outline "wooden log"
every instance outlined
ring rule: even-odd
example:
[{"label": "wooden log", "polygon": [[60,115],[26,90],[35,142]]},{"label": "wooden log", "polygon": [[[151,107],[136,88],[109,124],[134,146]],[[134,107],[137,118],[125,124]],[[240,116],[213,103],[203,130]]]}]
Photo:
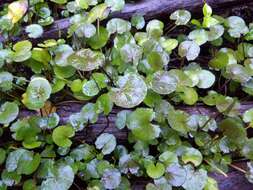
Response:
[{"label": "wooden log", "polygon": [[[118,144],[127,144],[128,129],[119,130],[115,126],[115,121],[117,113],[123,109],[118,108],[114,108],[108,117],[108,121],[105,116],[101,115],[96,123],[91,125],[87,127],[82,131],[76,134],[73,140],[75,142],[83,142],[94,143],[95,139],[102,131],[114,134],[117,139]],[[237,189],[246,190],[253,190],[253,184],[249,183],[245,177],[243,172],[231,168],[226,177],[218,173],[213,172],[208,175],[216,179],[219,185],[219,190],[239,190]],[[57,112],[61,119],[61,124],[68,122],[68,117],[72,114],[80,111],[84,104],[77,103],[61,104],[57,109]],[[208,107],[202,104],[198,104],[198,105],[194,107],[188,106],[179,106],[175,108],[183,110],[190,114],[198,114],[207,115],[213,118],[217,113],[216,107]],[[150,179],[142,178],[135,178],[130,180],[132,185],[132,190],[140,190],[145,189],[145,185],[151,181]],[[241,104],[239,111],[242,114],[247,110],[253,107],[253,102],[245,102]],[[37,114],[36,112],[27,110],[22,110],[20,113],[19,118],[21,118]],[[246,162],[242,162],[240,163],[234,163],[239,167],[245,169]],[[74,185],[71,189],[75,189]]]},{"label": "wooden log", "polygon": [[[229,169],[231,170],[227,173],[227,177],[226,177],[223,175],[217,173],[213,173],[207,174],[211,177],[212,177],[218,182],[219,190],[252,190],[253,188],[253,184],[249,183],[245,176],[244,177],[244,173],[239,171],[232,168]],[[132,190],[145,190],[145,185],[152,181],[145,178],[137,178],[131,181],[132,186]],[[237,167],[244,168],[245,168],[246,164],[246,162],[240,162],[238,163],[234,163]]]},{"label": "wooden log", "polygon": [[[113,13],[110,17],[112,18],[114,17],[127,19],[131,18],[132,15],[136,14],[140,14],[144,16],[146,20],[157,18],[163,18],[169,21],[169,14],[178,9],[186,9],[191,11],[194,13],[202,13],[203,0],[182,0],[178,1],[172,0],[141,0],[134,3],[127,3],[122,11]],[[56,39],[61,37],[65,37],[68,29],[70,25],[69,18],[57,20],[50,26],[46,28],[45,26],[43,35],[39,38],[30,40],[36,43],[40,42],[46,39]],[[241,1],[235,0],[207,0],[206,2],[211,5],[217,13],[224,13],[224,10],[231,10],[232,8],[236,8],[245,5],[253,5],[252,0],[245,0]],[[18,37],[13,36],[8,39],[10,41],[16,42],[23,39],[27,39],[29,37],[25,33],[24,28],[22,32],[23,37],[17,36]],[[4,37],[0,35],[0,42],[5,42],[6,40]]]},{"label": "wooden log", "polygon": [[[122,110],[123,109],[117,108],[116,108],[112,110],[112,111],[107,117],[101,114],[98,120],[95,124],[91,124],[82,131],[77,133],[75,137],[79,140],[84,140],[87,142],[94,142],[94,141],[99,133],[100,134],[103,129],[105,133],[106,132],[111,133],[115,135],[119,143],[126,143],[128,133],[127,129],[119,130],[115,125],[116,116],[118,112]],[[57,113],[58,113],[61,119],[61,124],[67,123],[68,121],[69,116],[73,113],[79,112],[84,104],[76,103],[70,103],[68,104],[64,104],[60,105],[57,109]],[[185,111],[190,114],[196,114],[207,115],[211,117],[214,117],[218,112],[216,108],[214,107],[208,107],[202,104],[198,104],[197,106],[177,106],[176,109],[179,109]],[[239,112],[242,114],[243,113],[247,110],[251,108],[253,108],[253,102],[245,102],[241,104]],[[23,110],[25,111],[21,111],[19,118],[20,118],[34,114],[36,114],[37,113],[33,112],[27,110]]]}]

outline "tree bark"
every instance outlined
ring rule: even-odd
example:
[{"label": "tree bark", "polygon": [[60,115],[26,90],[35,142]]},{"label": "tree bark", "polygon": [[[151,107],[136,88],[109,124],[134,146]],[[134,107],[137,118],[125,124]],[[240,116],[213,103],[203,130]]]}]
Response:
[{"label": "tree bark", "polygon": [[[110,18],[116,18],[114,17],[120,18],[129,19],[135,14],[139,14],[144,16],[146,20],[150,20],[156,18],[162,18],[169,21],[169,14],[178,9],[185,9],[190,11],[193,13],[201,13],[203,4],[204,4],[202,0],[177,0],[179,1],[173,0],[141,0],[134,3],[127,3],[122,11],[111,14]],[[66,36],[66,32],[70,25],[69,18],[57,20],[50,26],[45,28],[43,35],[39,38],[30,40],[36,43],[46,39],[54,39]],[[224,15],[224,10],[228,10],[239,7],[245,5],[253,5],[252,0],[206,0],[207,3],[213,7],[215,13],[223,13]],[[17,37],[11,37],[7,39],[0,35],[0,42],[4,42],[8,40],[11,41],[16,42],[23,39],[19,36]],[[24,28],[21,33],[26,35],[22,35],[24,40],[29,37],[25,34]]]}]

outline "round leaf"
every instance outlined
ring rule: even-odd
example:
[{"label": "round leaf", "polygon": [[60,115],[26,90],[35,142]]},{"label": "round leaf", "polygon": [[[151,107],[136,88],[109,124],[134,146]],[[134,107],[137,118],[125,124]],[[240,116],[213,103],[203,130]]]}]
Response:
[{"label": "round leaf", "polygon": [[73,137],[75,133],[73,128],[69,126],[60,126],[56,128],[53,131],[52,136],[54,143],[61,147],[70,147],[72,143],[70,139],[69,141],[69,138]]},{"label": "round leaf", "polygon": [[147,88],[145,83],[142,78],[138,75],[134,74],[127,74],[118,78],[120,79],[117,81],[118,87],[119,88],[112,88],[110,94],[111,92],[112,99],[116,105],[125,108],[130,108],[134,107],[138,105],[143,101],[145,97],[147,92]]},{"label": "round leaf", "polygon": [[105,56],[101,52],[95,51],[90,50],[92,49],[82,49],[78,51],[69,56],[68,59],[69,64],[76,68],[77,69],[83,71],[91,71],[95,69],[97,69],[104,64],[105,60]]},{"label": "round leaf", "polygon": [[109,154],[115,149],[116,145],[116,137],[115,139],[114,135],[108,133],[104,133],[102,134],[96,139],[95,144],[97,149],[102,149],[102,152],[104,155]]},{"label": "round leaf", "polygon": [[5,103],[1,105],[0,110],[0,124],[8,124],[16,119],[19,113],[19,109],[17,104],[14,102],[5,102]]}]

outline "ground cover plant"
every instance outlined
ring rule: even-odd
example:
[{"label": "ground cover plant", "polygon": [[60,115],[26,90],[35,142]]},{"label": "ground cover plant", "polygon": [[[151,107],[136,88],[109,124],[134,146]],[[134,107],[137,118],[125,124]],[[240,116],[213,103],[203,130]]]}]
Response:
[{"label": "ground cover plant", "polygon": [[[247,133],[253,125],[253,108],[240,113],[240,104],[245,100],[250,99],[253,94],[253,25],[236,16],[222,17],[212,13],[212,8],[206,3],[203,7],[203,17],[195,20],[188,10],[176,10],[167,18],[171,25],[167,29],[162,21],[155,19],[146,22],[142,15],[133,15],[130,20],[110,17],[111,13],[122,10],[125,4],[124,0],[78,0],[74,1],[60,0],[20,0],[2,5],[0,24],[1,39],[0,50],[0,129],[1,141],[0,156],[1,172],[0,189],[49,190],[66,190],[71,188],[95,190],[102,189],[131,189],[131,179],[142,177],[149,178],[146,190],[169,190],[174,189],[197,190],[217,190],[218,186],[216,180],[208,176],[208,172],[218,172],[225,175],[235,158],[244,158],[248,160],[248,170],[244,173],[249,181],[253,182],[253,140]],[[76,141],[75,134],[96,123],[101,115],[109,116],[115,107],[120,108],[115,121],[115,126],[120,130],[128,130],[128,144],[119,144],[114,134],[102,131],[94,142]],[[59,30],[59,39],[39,40],[45,30],[58,18],[71,18],[67,36],[63,36]],[[70,104],[76,102],[84,104],[82,109],[70,115],[67,121],[63,122],[55,109],[63,102]],[[195,107],[198,103],[216,109],[215,116],[200,113],[191,114],[179,109],[178,105]],[[31,110],[29,116],[21,117],[20,113],[24,110]],[[14,36],[19,37],[18,41],[9,40]],[[183,29],[181,33],[173,33],[177,29]],[[83,183],[75,183],[76,178]]]}]

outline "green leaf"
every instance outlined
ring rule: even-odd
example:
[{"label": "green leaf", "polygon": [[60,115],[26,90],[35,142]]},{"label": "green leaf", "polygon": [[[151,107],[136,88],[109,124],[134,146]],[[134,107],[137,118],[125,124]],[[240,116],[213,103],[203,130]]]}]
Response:
[{"label": "green leaf", "polygon": [[168,166],[174,163],[174,164],[177,163],[178,163],[178,159],[176,154],[174,152],[170,151],[166,151],[162,153],[159,157],[159,161],[163,162],[166,166]]},{"label": "green leaf", "polygon": [[97,84],[95,80],[92,79],[92,80],[87,81],[83,84],[82,89],[83,94],[87,96],[92,96],[90,97],[97,95],[99,93],[100,89],[99,89]]},{"label": "green leaf", "polygon": [[97,99],[96,104],[98,110],[101,110],[102,113],[103,111],[105,115],[108,115],[111,111],[113,107],[113,102],[110,95],[108,94],[110,93],[105,93],[107,94],[103,94]]},{"label": "green leaf", "polygon": [[14,79],[12,74],[8,72],[4,71],[0,72],[0,90],[3,91],[7,91],[12,89],[12,85],[13,79]]},{"label": "green leaf", "polygon": [[152,78],[152,85],[151,87],[153,91],[159,94],[169,94],[175,91],[177,86],[177,80],[174,75],[173,75],[167,71],[159,71],[155,72]]},{"label": "green leaf", "polygon": [[174,12],[170,15],[170,19],[173,20],[175,20],[175,24],[178,25],[185,25],[190,21],[191,17],[191,13],[189,11],[185,10],[178,10]]},{"label": "green leaf", "polygon": [[115,139],[114,135],[108,133],[104,133],[102,134],[96,139],[95,144],[97,149],[102,149],[102,153],[105,155],[112,153],[116,146],[116,137]]},{"label": "green leaf", "polygon": [[179,87],[176,91],[178,94],[179,92],[179,97],[182,99],[185,104],[190,105],[194,105],[198,100],[198,95],[194,88],[186,87]]},{"label": "green leaf", "polygon": [[106,45],[108,40],[110,36],[108,32],[105,28],[100,26],[99,29],[100,30],[96,32],[93,36],[88,39],[87,38],[87,43],[91,48],[96,50],[101,48],[105,46]]},{"label": "green leaf", "polygon": [[0,165],[2,165],[5,161],[6,157],[6,153],[5,149],[1,148],[0,149]]},{"label": "green leaf", "polygon": [[201,153],[198,149],[192,148],[187,148],[189,147],[185,148],[183,153],[182,155],[182,159],[184,163],[189,163],[189,162],[193,163],[195,167],[199,166],[202,162],[203,158]]},{"label": "green leaf", "polygon": [[252,123],[253,121],[253,108],[246,110],[243,114],[243,121],[246,123]]},{"label": "green leaf", "polygon": [[217,25],[211,26],[209,31],[208,32],[208,41],[213,41],[218,39],[223,35],[224,31],[225,31],[223,26],[218,24]]},{"label": "green leaf", "polygon": [[28,121],[25,119],[21,120],[19,120],[11,125],[10,130],[12,132],[13,132],[12,136],[15,140],[19,141],[23,141],[23,146],[26,148],[35,148],[40,146],[42,142],[38,141],[37,142],[38,136],[38,135],[41,131],[41,129],[36,125],[30,125]]},{"label": "green leaf", "polygon": [[115,18],[111,19],[111,20],[107,22],[106,28],[110,35],[111,34],[115,33],[122,34],[126,32],[129,32],[131,29],[131,23],[128,21],[118,18]]},{"label": "green leaf", "polygon": [[211,72],[207,70],[202,70],[198,72],[198,75],[199,81],[197,85],[198,88],[206,89],[211,87],[215,82],[215,75]]},{"label": "green leaf", "polygon": [[142,57],[142,55],[143,51],[141,47],[135,44],[125,44],[120,50],[120,55],[122,59],[125,63],[131,63],[131,62],[135,65],[137,65],[139,61]]},{"label": "green leaf", "polygon": [[163,164],[162,163],[158,163],[155,165],[152,163],[151,163],[147,166],[146,170],[149,177],[156,179],[161,177],[165,172],[165,168]]},{"label": "green leaf", "polygon": [[219,190],[219,188],[216,180],[210,177],[208,177],[206,185],[205,184],[204,190]]},{"label": "green leaf", "polygon": [[36,181],[32,179],[30,179],[26,180],[23,184],[23,188],[22,186],[23,190],[37,190],[36,183]]},{"label": "green leaf", "polygon": [[170,52],[178,46],[178,40],[174,39],[169,39],[161,38],[161,45],[168,53],[172,53]]},{"label": "green leaf", "polygon": [[244,125],[240,119],[236,118],[227,118],[223,120],[222,121],[219,125],[219,127],[222,131],[225,136],[227,136],[228,140],[232,143],[235,144],[240,147],[243,145],[246,140],[247,134]]},{"label": "green leaf", "polygon": [[92,23],[96,21],[97,20],[102,20],[108,17],[109,13],[108,7],[106,3],[102,3],[92,8],[89,12],[87,16],[87,23]]},{"label": "green leaf", "polygon": [[54,68],[54,72],[57,77],[61,79],[64,79],[72,77],[75,73],[76,71],[74,67],[70,66],[59,66],[55,65]]},{"label": "green leaf", "polygon": [[27,108],[35,110],[43,107],[46,100],[49,99],[52,89],[50,84],[47,79],[40,77],[34,77],[30,82],[26,90],[26,92],[27,93],[23,94],[23,98],[22,102],[26,105]]},{"label": "green leaf", "polygon": [[118,111],[116,119],[115,124],[118,129],[122,129],[126,126],[127,118],[131,112],[132,111],[125,110],[123,110],[119,112]]},{"label": "green leaf", "polygon": [[134,107],[138,105],[143,101],[145,97],[147,92],[147,88],[145,83],[141,77],[139,75],[130,73],[123,76],[120,76],[118,82],[117,80],[117,84],[118,88],[112,88],[110,92],[112,99],[117,106],[125,108],[130,108]]},{"label": "green leaf", "polygon": [[73,137],[75,133],[73,128],[69,126],[60,126],[58,127],[53,130],[52,137],[55,144],[61,147],[70,147],[72,143],[70,139],[69,138]]},{"label": "green leaf", "polygon": [[168,117],[167,118],[168,122],[171,127],[172,128],[177,131],[182,133],[185,134],[190,130],[189,126],[187,124],[188,114],[180,110],[178,110],[170,109],[168,113]]},{"label": "green leaf", "polygon": [[5,102],[5,103],[1,105],[0,110],[0,124],[8,124],[15,120],[17,117],[19,113],[19,109],[17,104],[14,102]]},{"label": "green leaf", "polygon": [[135,137],[140,140],[145,141],[149,141],[154,139],[158,137],[161,131],[158,125],[155,125],[150,123],[154,118],[154,113],[152,109],[144,108],[137,108],[136,110],[131,113],[130,114],[127,118],[127,125],[128,129],[130,129]]},{"label": "green leaf", "polygon": [[249,159],[253,159],[253,138],[249,139],[247,139],[243,146],[242,150],[241,151],[243,156]]},{"label": "green leaf", "polygon": [[149,21],[146,27],[146,30],[149,36],[156,38],[160,37],[163,33],[164,23],[158,20],[154,19],[154,20]]},{"label": "green leaf", "polygon": [[68,1],[66,0],[49,0],[51,1],[58,4],[64,4]]},{"label": "green leaf", "polygon": [[38,38],[42,36],[43,32],[43,28],[38,24],[33,24],[26,26],[25,31],[27,34],[28,32],[28,37],[31,38]]},{"label": "green leaf", "polygon": [[61,66],[65,66],[70,65],[67,58],[72,54],[74,53],[73,48],[68,45],[65,44],[58,46],[55,52],[55,57],[54,61],[56,65]]},{"label": "green leaf", "polygon": [[105,56],[101,52],[95,51],[90,50],[92,49],[82,49],[70,55],[67,60],[68,60],[68,64],[72,65],[74,67],[79,70],[84,71],[91,71],[97,69],[104,64],[105,60]]},{"label": "green leaf", "polygon": [[19,174],[23,174],[28,175],[32,174],[38,167],[40,163],[40,156],[37,152],[37,154],[34,154],[33,152],[20,148],[16,150],[9,153],[9,154],[6,161],[6,169],[8,172],[12,172],[15,171]]},{"label": "green leaf", "polygon": [[133,26],[137,29],[139,30],[144,28],[145,24],[145,20],[143,16],[141,15],[135,14],[137,15],[133,15],[131,18],[131,22],[132,26]]},{"label": "green leaf", "polygon": [[125,4],[125,0],[105,0],[105,4],[106,3],[108,7],[110,7],[112,11],[120,11],[124,8]]},{"label": "green leaf", "polygon": [[90,38],[96,34],[96,28],[93,24],[89,24],[85,23],[80,25],[79,26],[75,31],[74,31],[77,36],[81,38],[83,37],[88,38]]},{"label": "green leaf", "polygon": [[106,169],[103,174],[102,179],[101,177],[101,181],[103,185],[106,189],[115,189],[120,186],[121,180],[121,173],[116,169]]},{"label": "green leaf", "polygon": [[203,7],[203,14],[206,18],[207,17],[212,15],[212,9],[206,2]]},{"label": "green leaf", "polygon": [[180,44],[178,48],[178,54],[182,57],[187,57],[185,58],[189,61],[195,60],[198,56],[200,52],[200,47],[193,41],[184,41],[181,43]]},{"label": "green leaf", "polygon": [[166,168],[166,178],[171,185],[177,187],[181,186],[183,185],[185,181],[187,176],[185,175],[187,175],[186,171],[183,167],[176,163],[174,163],[170,165]]},{"label": "green leaf", "polygon": [[68,190],[71,186],[74,180],[74,173],[72,168],[68,165],[60,165],[55,168],[55,172],[51,174],[51,176],[47,178],[43,181],[42,181],[40,189],[43,190],[55,189]]},{"label": "green leaf", "polygon": [[12,59],[16,62],[22,62],[30,58],[31,56],[32,55],[30,50],[32,49],[32,43],[30,41],[26,40],[18,42],[15,44],[14,43],[13,49],[14,51],[12,55]]},{"label": "green leaf", "polygon": [[193,167],[191,165],[187,165],[184,167],[187,173],[186,176],[186,180],[184,184],[181,186],[186,190],[202,190],[205,186],[207,182],[208,177],[207,175],[207,171],[203,169],[201,169],[194,171]]},{"label": "green leaf", "polygon": [[14,24],[18,22],[25,14],[28,8],[28,4],[27,0],[18,0],[13,2],[8,5],[8,11],[7,15],[10,20],[11,18],[12,23]]},{"label": "green leaf", "polygon": [[191,31],[188,36],[189,39],[193,41],[200,46],[201,45],[205,44],[208,40],[208,32],[203,29],[197,29],[192,31]]},{"label": "green leaf", "polygon": [[33,48],[32,53],[32,59],[33,59],[37,61],[45,64],[46,65],[50,62],[51,58],[51,56],[47,50],[42,48]]},{"label": "green leaf", "polygon": [[229,17],[228,17],[226,21],[226,25],[229,27],[228,32],[229,33],[231,37],[238,38],[240,38],[241,35],[244,35],[249,32],[249,30],[244,20],[241,18],[237,16],[231,16]]},{"label": "green leaf", "polygon": [[0,187],[4,189],[2,190],[6,190],[8,188],[5,186],[10,186],[17,185],[21,180],[21,175],[17,174],[17,172],[8,172],[7,170],[3,170],[2,174],[1,175],[1,185]]},{"label": "green leaf", "polygon": [[225,68],[229,61],[229,57],[228,54],[220,51],[215,55],[215,57],[209,61],[209,66],[210,66],[216,69],[220,69]]}]

